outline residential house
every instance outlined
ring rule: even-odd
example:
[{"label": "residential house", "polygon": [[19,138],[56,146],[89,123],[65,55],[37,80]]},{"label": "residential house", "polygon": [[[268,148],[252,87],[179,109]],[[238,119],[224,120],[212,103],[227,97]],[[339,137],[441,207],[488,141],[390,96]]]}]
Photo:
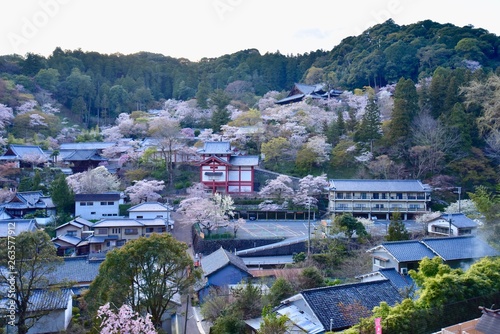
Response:
[{"label": "residential house", "polygon": [[89,250],[88,243],[85,239],[94,233],[92,229],[94,224],[87,220],[77,216],[76,218],[64,224],[57,227],[55,231],[56,237],[51,240],[56,245],[58,256],[81,255],[88,254]]},{"label": "residential house", "polygon": [[168,230],[171,231],[174,225],[174,221],[171,218],[170,214],[173,210],[173,208],[167,204],[163,204],[158,202],[146,202],[135,205],[127,210],[129,214],[129,218],[134,219],[147,219],[164,218],[168,223]]},{"label": "residential house", "polygon": [[457,324],[444,328],[436,334],[457,334],[461,333],[466,334],[466,333],[473,334],[500,334],[500,309],[493,310],[483,307],[479,307],[482,313],[481,317],[468,321]]},{"label": "residential house", "polygon": [[16,168],[33,167],[34,162],[36,166],[40,166],[48,161],[48,157],[44,152],[39,146],[29,145],[15,145],[11,144],[7,149],[7,151],[0,157],[0,161],[12,162],[16,162]]},{"label": "residential house", "polygon": [[392,285],[401,292],[403,296],[411,292],[415,289],[415,284],[413,280],[410,276],[406,274],[402,274],[395,269],[397,268],[380,268],[379,270],[369,273],[357,276],[355,277],[363,282],[369,282],[383,280],[389,280]]},{"label": "residential house", "polygon": [[475,236],[462,236],[458,237],[426,238],[422,240],[416,240],[385,242],[368,250],[373,260],[373,271],[377,271],[382,268],[394,268],[400,273],[405,274],[412,269],[417,270],[420,261],[425,257],[432,259],[437,256],[441,258],[444,263],[456,268],[467,266],[480,259],[487,256],[499,256],[500,252],[489,246],[486,242]]},{"label": "residential house", "polygon": [[71,168],[72,172],[75,173],[86,171],[86,170],[95,168],[101,164],[106,162],[109,160],[101,155],[104,149],[109,148],[115,145],[115,143],[109,142],[84,142],[82,143],[64,143],[60,145],[58,159],[63,162],[63,164]]},{"label": "residential house", "polygon": [[217,289],[226,288],[230,285],[239,283],[243,280],[252,277],[247,267],[241,258],[227,251],[221,247],[216,251],[200,259],[200,261],[203,272],[203,279],[201,284],[197,288],[198,296],[201,302],[203,302],[203,298],[208,294],[210,289],[213,288]]},{"label": "residential house", "polygon": [[427,222],[427,231],[429,235],[440,236],[455,236],[472,235],[476,235],[477,233],[478,224],[473,220],[461,213],[454,213],[450,214],[446,213]]},{"label": "residential house", "polygon": [[287,97],[277,101],[276,104],[283,105],[301,101],[306,98],[319,99],[325,99],[333,97],[338,97],[343,92],[339,90],[333,89],[329,91],[325,89],[325,85],[323,84],[310,85],[299,83],[295,83]]},{"label": "residential house", "polygon": [[37,223],[35,219],[2,219],[0,222],[0,238],[7,238],[9,235],[14,237],[18,235],[23,232],[34,232],[39,228]]},{"label": "residential house", "polygon": [[228,193],[250,193],[254,191],[254,172],[259,163],[259,156],[253,156],[237,155],[231,147],[229,142],[206,142],[203,149],[197,151],[202,157],[200,177],[202,183],[213,192]]},{"label": "residential house", "polygon": [[116,247],[122,246],[128,241],[137,239],[143,236],[147,237],[152,233],[166,233],[168,225],[166,218],[141,219],[119,218],[110,218],[106,219],[103,219],[93,225],[94,234],[86,239],[89,246],[89,251],[91,254],[105,252]]},{"label": "residential house", "polygon": [[373,308],[381,302],[385,302],[392,306],[399,302],[401,302],[403,298],[397,289],[393,286],[389,280],[380,280],[371,282],[338,285],[326,287],[305,290],[283,301],[275,310],[280,315],[287,315],[294,325],[294,332],[301,332],[310,334],[323,333],[330,331],[337,332],[349,328],[358,323],[360,318],[371,316]]},{"label": "residential house", "polygon": [[[42,289],[34,290],[28,301],[28,311],[29,315],[40,315],[41,317],[36,320],[28,331],[28,334],[56,333],[63,332],[67,329],[72,317],[72,299],[73,294],[71,289],[67,288],[54,290],[50,289]],[[8,308],[9,299],[5,298],[0,299],[0,310],[7,310]],[[7,334],[12,327],[9,326],[5,329]]]},{"label": "residential house", "polygon": [[403,220],[410,219],[417,215],[423,214],[429,211],[428,205],[431,200],[431,190],[429,186],[423,184],[418,180],[376,180],[354,179],[349,180],[331,179],[329,187],[329,212],[335,215],[346,213],[350,213],[356,216],[389,220],[393,212],[400,212]]},{"label": "residential house", "polygon": [[34,214],[38,211],[43,213],[43,215],[47,217],[51,217],[56,215],[56,207],[53,202],[50,196],[44,196],[43,191],[29,191],[25,192],[17,192],[13,198],[8,202],[1,205],[7,213],[13,217],[17,218],[21,218],[28,214]]},{"label": "residential house", "polygon": [[124,203],[120,193],[114,192],[109,193],[93,194],[75,194],[75,216],[79,216],[88,220],[96,220],[111,217],[119,217],[119,205]]},{"label": "residential house", "polygon": [[63,262],[55,266],[55,270],[49,274],[51,284],[63,284],[71,281],[73,293],[78,296],[83,289],[88,289],[93,280],[96,278],[99,272],[99,267],[104,258],[95,260],[86,256],[76,256],[63,258]]}]

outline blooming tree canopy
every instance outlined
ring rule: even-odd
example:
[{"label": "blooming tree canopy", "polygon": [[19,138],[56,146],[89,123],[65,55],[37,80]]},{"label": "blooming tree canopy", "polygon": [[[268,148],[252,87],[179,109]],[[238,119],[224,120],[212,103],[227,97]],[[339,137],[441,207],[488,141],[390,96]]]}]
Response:
[{"label": "blooming tree canopy", "polygon": [[111,191],[115,191],[119,189],[120,183],[116,175],[111,174],[104,166],[99,166],[99,167],[85,171],[86,172],[76,173],[67,177],[66,180],[68,184],[75,194],[89,193],[90,194],[102,193]]},{"label": "blooming tree canopy", "polygon": [[131,307],[125,304],[120,307],[116,313],[112,310],[109,302],[98,308],[98,318],[102,320],[100,327],[100,333],[105,334],[121,334],[125,333],[144,334],[155,334],[157,333],[151,320],[151,315],[146,315],[146,317],[141,317],[139,313],[133,311]]},{"label": "blooming tree canopy", "polygon": [[137,204],[142,202],[155,201],[161,198],[161,195],[157,193],[161,191],[165,188],[164,181],[152,180],[139,180],[141,181],[136,181],[133,185],[126,188],[125,192],[129,197],[132,204]]}]

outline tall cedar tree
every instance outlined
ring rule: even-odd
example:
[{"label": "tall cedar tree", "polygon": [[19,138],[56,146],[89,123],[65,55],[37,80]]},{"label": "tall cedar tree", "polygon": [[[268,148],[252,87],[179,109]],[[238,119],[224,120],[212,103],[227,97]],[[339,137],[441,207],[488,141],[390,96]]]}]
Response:
[{"label": "tall cedar tree", "polygon": [[396,241],[409,240],[410,236],[406,228],[406,227],[401,219],[401,213],[399,212],[394,212],[390,221],[388,228],[388,234],[386,238],[389,241]]},{"label": "tall cedar tree", "polygon": [[51,197],[54,203],[60,212],[58,214],[70,214],[74,213],[74,206],[75,202],[74,197],[74,193],[68,185],[64,174],[60,174],[51,184],[50,191]]},{"label": "tall cedar tree", "polygon": [[374,94],[369,95],[368,103],[366,107],[365,112],[359,126],[358,130],[355,135],[355,140],[362,142],[370,142],[379,139],[381,136],[381,128],[380,113]]},{"label": "tall cedar tree", "polygon": [[414,82],[410,79],[401,78],[396,85],[394,96],[394,106],[388,134],[389,140],[392,144],[396,143],[401,140],[405,140],[410,132],[411,128],[411,122],[418,112],[419,109],[418,104],[418,96]]}]

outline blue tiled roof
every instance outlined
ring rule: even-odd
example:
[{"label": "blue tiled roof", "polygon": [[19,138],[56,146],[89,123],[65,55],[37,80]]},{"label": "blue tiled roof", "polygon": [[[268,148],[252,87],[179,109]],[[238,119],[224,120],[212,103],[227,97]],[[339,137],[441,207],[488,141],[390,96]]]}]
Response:
[{"label": "blue tiled roof", "polygon": [[259,156],[232,156],[229,161],[231,165],[238,166],[257,166],[259,163]]},{"label": "blue tiled roof", "polygon": [[399,290],[404,290],[414,285],[414,282],[412,278],[408,275],[402,275],[394,268],[382,268],[378,271],[386,278]]},{"label": "blue tiled roof", "polygon": [[199,153],[204,154],[231,154],[233,153],[231,149],[230,144],[229,142],[220,142],[216,141],[218,142],[207,142],[204,144],[204,148],[198,151]]},{"label": "blue tiled roof", "polygon": [[14,226],[15,236],[16,236],[23,232],[30,232],[38,230],[38,226],[35,219],[6,219],[4,220],[0,220],[0,237],[7,237],[12,226]]},{"label": "blue tiled roof", "polygon": [[225,250],[221,247],[216,251],[212,253],[201,259],[201,266],[204,272],[204,276],[208,276],[229,264],[231,264],[243,271],[248,273],[248,269],[242,259],[235,255]]},{"label": "blue tiled roof", "polygon": [[500,256],[500,252],[499,252],[490,246],[484,241],[474,236],[464,236],[460,237],[429,238],[422,240],[423,245],[424,244],[442,257],[445,261],[465,259],[476,259],[488,256]]},{"label": "blue tiled roof", "polygon": [[317,317],[321,322],[324,328],[330,328],[330,321],[332,321],[332,330],[335,331],[350,327],[357,323],[361,317],[366,317],[371,315],[373,307],[378,306],[380,302],[384,301],[391,305],[401,302],[402,298],[398,290],[391,284],[389,280],[379,280],[379,281],[351,284],[340,285],[329,287],[306,290],[301,293]]},{"label": "blue tiled roof", "polygon": [[404,241],[386,242],[381,245],[399,262],[404,262],[419,261],[425,257],[432,258],[436,256],[428,247],[417,240],[412,240],[408,241]]},{"label": "blue tiled roof", "polygon": [[439,217],[439,219],[444,219],[448,221],[451,219],[451,223],[458,228],[474,228],[478,226],[476,222],[466,216],[462,213],[455,213],[451,214],[444,214]]}]

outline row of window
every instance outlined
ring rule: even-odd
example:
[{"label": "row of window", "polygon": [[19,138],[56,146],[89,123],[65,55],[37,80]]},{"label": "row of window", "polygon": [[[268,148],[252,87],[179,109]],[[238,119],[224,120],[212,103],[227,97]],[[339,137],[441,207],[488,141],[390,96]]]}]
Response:
[{"label": "row of window", "polygon": [[382,204],[376,204],[372,205],[362,204],[351,205],[345,204],[338,204],[335,206],[335,210],[352,210],[350,209],[362,211],[379,210],[390,209],[392,210],[396,209],[412,211],[422,210],[426,209],[424,205],[414,204],[409,204],[408,206],[404,206],[400,204],[391,204],[390,206]]},{"label": "row of window", "polygon": [[373,199],[377,200],[378,199],[407,200],[422,200],[426,199],[425,194],[413,193],[366,193],[336,192],[334,198],[337,199]]},{"label": "row of window", "polygon": [[[145,229],[145,233],[151,233],[155,232],[162,233],[166,232],[166,227],[146,227]],[[124,234],[127,235],[135,235],[139,234],[139,229],[137,228],[125,228],[124,230]],[[95,230],[95,234],[98,235],[108,235],[108,228],[99,228]],[[112,228],[111,230],[111,234],[115,235],[117,234],[121,234],[121,228]]]},{"label": "row of window", "polygon": [[[94,204],[94,202],[88,201],[86,202],[80,202],[79,206],[93,206]],[[100,205],[103,206],[115,205],[115,202],[109,201],[105,201],[107,202],[100,202]]]}]

